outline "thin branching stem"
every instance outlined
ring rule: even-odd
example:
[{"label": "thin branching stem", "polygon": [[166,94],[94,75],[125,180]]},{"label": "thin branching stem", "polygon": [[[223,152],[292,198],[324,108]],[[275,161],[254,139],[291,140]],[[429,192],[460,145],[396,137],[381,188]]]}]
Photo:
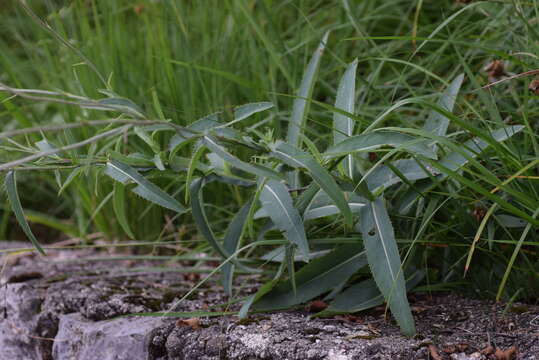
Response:
[{"label": "thin branching stem", "polygon": [[108,137],[116,135],[128,130],[132,125],[124,125],[124,126],[109,130],[100,134],[94,136],[83,141],[67,145],[62,147],[49,150],[45,151],[41,151],[29,156],[13,161],[0,165],[0,171],[6,171],[13,170],[17,167],[24,164],[41,158],[46,156],[50,156],[63,151],[67,151],[82,147],[98,141]]},{"label": "thin branching stem", "polygon": [[183,131],[195,134],[198,133],[189,129],[166,121],[156,120],[144,120],[122,119],[107,119],[105,120],[98,120],[82,121],[74,123],[62,124],[58,125],[42,126],[33,127],[0,132],[0,139],[13,137],[14,136],[23,135],[40,132],[51,132],[62,131],[68,129],[79,128],[81,127],[104,126],[112,124],[127,124],[135,126],[167,125],[178,131]]}]

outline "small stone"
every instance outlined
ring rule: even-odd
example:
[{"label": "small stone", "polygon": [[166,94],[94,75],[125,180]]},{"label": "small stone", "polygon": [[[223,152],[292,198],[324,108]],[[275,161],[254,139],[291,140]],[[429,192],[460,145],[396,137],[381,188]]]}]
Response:
[{"label": "small stone", "polygon": [[450,355],[450,359],[455,360],[477,360],[484,359],[484,358],[479,352],[475,352],[469,355],[463,352],[459,353],[455,353]]},{"label": "small stone", "polygon": [[347,336],[346,338],[347,340],[356,339],[371,339],[375,337],[374,335],[367,331],[366,331],[363,330],[359,331]]}]

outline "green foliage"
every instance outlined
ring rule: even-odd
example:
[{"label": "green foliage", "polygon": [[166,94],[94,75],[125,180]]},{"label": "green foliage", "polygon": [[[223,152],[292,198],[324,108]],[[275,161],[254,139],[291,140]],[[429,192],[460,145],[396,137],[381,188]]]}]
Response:
[{"label": "green foliage", "polygon": [[9,201],[10,201],[12,210],[16,217],[16,218],[24,232],[38,251],[43,255],[46,254],[44,250],[39,243],[32,231],[25,217],[21,203],[19,198],[15,176],[15,171],[9,171],[5,178],[5,186]]},{"label": "green foliage", "polygon": [[[508,3],[475,3],[461,8],[451,0],[424,6],[412,25],[409,2],[349,1],[285,2],[234,0],[220,2],[219,10],[209,13],[202,2],[147,2],[136,11],[129,1],[75,1],[60,8],[48,3],[25,9],[36,24],[16,8],[0,27],[0,65],[0,119],[5,120],[0,139],[1,171],[6,171],[5,186],[11,209],[4,212],[2,234],[6,233],[9,211],[39,252],[44,252],[27,222],[41,224],[91,243],[96,233],[106,241],[126,237],[145,245],[183,236],[182,250],[198,255],[197,267],[206,258],[222,263],[212,273],[221,273],[225,292],[234,297],[234,276],[240,272],[258,273],[253,264],[272,275],[244,304],[239,315],[296,306],[325,295],[330,307],[319,316],[364,310],[385,302],[405,335],[414,335],[415,326],[406,295],[426,276],[429,290],[450,288],[468,268],[463,289],[504,298],[532,296],[537,288],[537,214],[539,195],[536,179],[539,149],[533,96],[521,90],[523,79],[511,80],[483,92],[480,68],[496,57],[511,62],[511,71],[522,72],[536,66],[537,38],[521,20],[508,17],[515,12],[531,15],[538,10],[527,3],[518,10]],[[530,52],[512,56],[515,41]],[[403,37],[410,27],[418,30],[417,38]],[[48,28],[37,15],[51,23]]]}]

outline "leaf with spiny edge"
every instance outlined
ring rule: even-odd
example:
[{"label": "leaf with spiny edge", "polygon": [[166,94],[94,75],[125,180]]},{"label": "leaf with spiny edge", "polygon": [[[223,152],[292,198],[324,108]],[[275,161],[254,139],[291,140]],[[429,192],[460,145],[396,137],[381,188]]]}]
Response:
[{"label": "leaf with spiny edge", "polygon": [[175,211],[179,213],[184,213],[187,209],[175,199],[156,185],[149,181],[129,165],[128,165],[112,159],[107,162],[104,173],[113,179],[123,184],[133,183],[138,184],[132,191],[147,200],[165,208]]}]

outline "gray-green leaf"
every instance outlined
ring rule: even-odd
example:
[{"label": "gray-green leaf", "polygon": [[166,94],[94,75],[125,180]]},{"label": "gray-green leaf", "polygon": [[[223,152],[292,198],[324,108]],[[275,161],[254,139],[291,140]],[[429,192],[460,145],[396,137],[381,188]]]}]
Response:
[{"label": "gray-green leaf", "polygon": [[161,206],[182,214],[187,209],[175,199],[157,186],[146,179],[133,168],[128,165],[115,160],[108,160],[104,173],[123,184],[127,184],[131,182],[138,184],[132,191],[147,200]]},{"label": "gray-green leaf", "polygon": [[297,289],[295,294],[288,280],[280,283],[272,290],[259,300],[254,306],[255,309],[262,310],[274,310],[281,309],[306,302],[330,290],[351,276],[361,268],[367,264],[365,253],[360,244],[346,244],[336,249],[330,253],[314,260],[300,269],[296,274],[296,283]]},{"label": "gray-green leaf", "polygon": [[351,226],[353,221],[352,217],[352,213],[343,192],[339,187],[337,183],[330,173],[315,160],[312,156],[305,152],[300,150],[289,144],[284,142],[279,142],[273,145],[271,155],[281,160],[292,167],[307,169],[313,179],[326,193],[340,210],[345,218],[346,222]]},{"label": "gray-green leaf", "polygon": [[386,208],[382,198],[378,198],[360,210],[360,221],[358,224],[359,230],[361,231],[369,265],[374,279],[385,299],[388,303],[392,313],[404,334],[410,336],[415,335],[415,327],[409,304],[406,295],[405,281],[401,267],[401,262],[393,228]]},{"label": "gray-green leaf", "polygon": [[300,146],[300,135],[304,126],[308,111],[308,100],[312,95],[313,88],[320,63],[320,59],[324,51],[329,34],[327,31],[313,55],[306,69],[299,89],[297,93],[298,97],[294,100],[292,114],[289,122],[287,139],[289,143],[295,146]]},{"label": "gray-green leaf", "polygon": [[[323,191],[319,191],[312,201],[311,201],[303,214],[304,220],[308,220],[315,219],[332,215],[338,214],[340,211],[333,203],[327,194]],[[366,200],[352,193],[348,193],[348,205],[353,213],[358,213],[361,208],[365,206]]]},{"label": "gray-green leaf", "polygon": [[[236,252],[238,246],[243,233],[248,214],[251,207],[252,201],[242,207],[233,219],[228,227],[223,241],[225,250],[230,254],[232,254]],[[234,263],[228,262],[223,265],[223,285],[226,293],[230,296],[232,295],[232,285],[234,269]]]},{"label": "gray-green leaf", "polygon": [[264,209],[278,229],[284,233],[289,242],[298,246],[300,252],[303,256],[306,262],[309,258],[309,247],[306,236],[302,219],[298,211],[293,205],[292,199],[285,185],[275,180],[270,180],[265,183],[260,195],[260,201]]},{"label": "gray-green leaf", "polygon": [[[321,312],[316,314],[317,317],[330,316],[337,314],[348,313],[353,313],[365,310],[380,305],[384,302],[384,299],[374,280],[372,279],[368,279],[351,286],[347,289],[336,296],[334,300],[329,304],[328,308]],[[424,272],[419,270],[407,277],[406,284],[407,290],[411,290],[419,284],[424,277]]]},{"label": "gray-green leaf", "polygon": [[218,144],[214,138],[210,136],[204,136],[203,141],[204,145],[225,161],[230,163],[233,167],[255,175],[261,177],[265,177],[278,180],[282,179],[281,175],[275,171],[269,168],[260,165],[254,164],[250,164],[243,161],[234,156],[225,150],[225,148]]},{"label": "gray-green leaf", "polygon": [[[357,59],[350,64],[348,66],[345,73],[341,79],[338,90],[336,100],[335,107],[343,110],[349,113],[354,113],[356,72],[358,61]],[[350,118],[342,114],[335,112],[333,116],[334,140],[335,145],[341,142],[347,138],[353,135],[354,121]],[[350,154],[346,156],[343,162],[346,175],[350,178],[352,178],[353,164],[353,156]]]},{"label": "gray-green leaf", "polygon": [[[443,94],[438,103],[439,107],[449,112],[453,111],[454,104],[464,78],[464,74],[460,74],[454,79]],[[449,119],[438,112],[433,110],[430,114],[423,128],[423,129],[436,135],[443,136],[446,134],[449,123]],[[436,146],[432,149],[435,150]]]},{"label": "gray-green leaf", "polygon": [[393,131],[376,131],[350,137],[328,149],[324,154],[325,159],[343,156],[353,153],[371,151],[386,146],[398,148],[411,153],[421,155],[428,158],[437,159],[436,153],[429,148],[425,140],[417,137]]}]

